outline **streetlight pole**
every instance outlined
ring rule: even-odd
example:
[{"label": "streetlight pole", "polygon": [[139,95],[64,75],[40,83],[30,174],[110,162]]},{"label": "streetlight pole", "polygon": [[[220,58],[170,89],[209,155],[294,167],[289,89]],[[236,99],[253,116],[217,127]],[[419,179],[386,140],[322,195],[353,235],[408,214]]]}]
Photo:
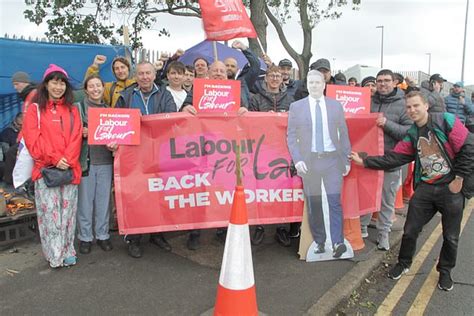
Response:
[{"label": "streetlight pole", "polygon": [[431,53],[427,53],[428,57],[429,57],[428,64],[428,75],[431,75]]},{"label": "streetlight pole", "polygon": [[381,66],[379,67],[383,68],[383,55],[384,39],[384,26],[382,25],[380,26],[375,27],[377,28],[381,28],[382,31],[381,36]]},{"label": "streetlight pole", "polygon": [[461,77],[461,81],[464,81],[465,56],[466,48],[466,42],[467,28],[468,18],[469,4],[469,0],[467,0],[466,9],[465,25],[464,38],[463,47],[462,64]]}]

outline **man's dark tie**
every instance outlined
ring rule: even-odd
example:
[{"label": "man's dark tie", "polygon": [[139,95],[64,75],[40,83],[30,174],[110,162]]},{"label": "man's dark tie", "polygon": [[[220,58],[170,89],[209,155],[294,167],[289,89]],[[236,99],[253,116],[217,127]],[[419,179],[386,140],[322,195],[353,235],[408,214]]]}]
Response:
[{"label": "man's dark tie", "polygon": [[315,136],[314,134],[316,145],[316,149],[318,153],[320,153],[324,152],[323,130],[322,124],[322,113],[321,108],[319,104],[319,100],[316,101],[315,112]]}]

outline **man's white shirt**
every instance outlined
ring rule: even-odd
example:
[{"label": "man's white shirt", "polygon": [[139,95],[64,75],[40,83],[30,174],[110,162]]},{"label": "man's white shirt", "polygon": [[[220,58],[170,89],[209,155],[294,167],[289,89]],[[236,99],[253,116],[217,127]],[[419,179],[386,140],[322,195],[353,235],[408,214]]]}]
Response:
[{"label": "man's white shirt", "polygon": [[[330,137],[328,123],[328,118],[326,105],[324,96],[319,98],[319,105],[321,110],[322,116],[322,123],[324,151],[327,152],[335,151],[336,149]],[[312,141],[311,152],[317,152],[316,148],[315,129],[316,110],[315,109],[317,100],[309,96],[309,107],[311,115],[312,129]]]}]

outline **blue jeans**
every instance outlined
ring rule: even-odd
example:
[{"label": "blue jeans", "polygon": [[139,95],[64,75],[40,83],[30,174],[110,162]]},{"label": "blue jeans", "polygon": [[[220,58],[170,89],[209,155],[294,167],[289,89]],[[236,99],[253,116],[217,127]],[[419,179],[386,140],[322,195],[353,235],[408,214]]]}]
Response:
[{"label": "blue jeans", "polygon": [[95,223],[95,238],[98,240],[104,240],[109,239],[109,206],[112,182],[113,170],[113,165],[109,164],[105,165],[91,165],[89,169],[89,175],[82,178],[79,188],[78,210],[77,215],[79,230],[78,239],[82,241],[89,242],[94,239],[92,224]]},{"label": "blue jeans", "polygon": [[[379,232],[384,232],[389,233],[393,224],[392,215],[394,214],[394,210],[396,194],[400,186],[400,170],[390,172],[384,171],[384,178],[382,192],[380,212],[379,211],[376,227]],[[372,213],[361,216],[360,220],[361,222],[361,226],[368,226],[371,219]]]}]

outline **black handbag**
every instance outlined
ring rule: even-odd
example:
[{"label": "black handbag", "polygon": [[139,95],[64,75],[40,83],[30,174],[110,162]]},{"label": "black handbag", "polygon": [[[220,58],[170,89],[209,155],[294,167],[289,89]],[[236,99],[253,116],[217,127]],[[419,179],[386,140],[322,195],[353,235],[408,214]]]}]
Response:
[{"label": "black handbag", "polygon": [[42,168],[41,171],[45,184],[49,187],[57,187],[69,184],[71,184],[73,179],[73,174],[71,169],[64,170],[56,168],[57,167],[52,167],[48,168]]},{"label": "black handbag", "polygon": [[[71,184],[73,180],[73,174],[72,169],[68,168],[67,170],[63,170],[53,166],[50,167],[42,168],[41,171],[46,186],[51,187],[57,187],[65,185]],[[73,115],[70,110],[70,115],[71,129],[70,133],[72,133],[73,127]],[[61,118],[61,129],[63,128],[62,117]]]}]

